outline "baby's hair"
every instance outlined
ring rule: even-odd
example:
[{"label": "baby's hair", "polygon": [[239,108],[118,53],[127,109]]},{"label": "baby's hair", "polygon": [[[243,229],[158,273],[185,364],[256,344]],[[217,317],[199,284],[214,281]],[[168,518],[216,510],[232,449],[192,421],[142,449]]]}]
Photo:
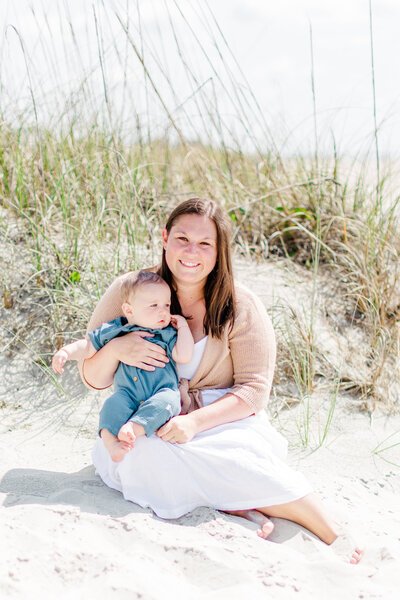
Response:
[{"label": "baby's hair", "polygon": [[128,302],[139,286],[152,283],[153,284],[163,284],[168,285],[163,278],[156,273],[150,271],[144,270],[138,271],[140,272],[130,274],[124,279],[121,285],[121,304]]}]

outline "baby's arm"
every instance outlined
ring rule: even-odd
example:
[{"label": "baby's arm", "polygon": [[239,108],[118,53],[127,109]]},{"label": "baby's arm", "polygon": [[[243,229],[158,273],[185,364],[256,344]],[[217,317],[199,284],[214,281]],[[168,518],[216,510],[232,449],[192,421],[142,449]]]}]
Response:
[{"label": "baby's arm", "polygon": [[88,338],[82,338],[63,347],[57,351],[52,360],[52,367],[55,373],[63,373],[63,367],[68,360],[83,360],[92,357],[96,352],[96,350],[91,342]]},{"label": "baby's arm", "polygon": [[182,364],[188,363],[192,358],[194,346],[194,341],[190,330],[186,320],[182,315],[171,315],[171,325],[177,329],[177,340],[172,351],[172,359],[176,362]]}]

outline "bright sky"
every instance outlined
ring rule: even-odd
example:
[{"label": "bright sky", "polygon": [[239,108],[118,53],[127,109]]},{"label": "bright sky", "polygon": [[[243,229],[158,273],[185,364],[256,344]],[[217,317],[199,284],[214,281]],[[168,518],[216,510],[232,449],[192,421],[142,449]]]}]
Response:
[{"label": "bright sky", "polygon": [[[236,140],[250,149],[253,143],[265,144],[273,139],[280,149],[310,151],[314,148],[314,125],[311,77],[311,35],[313,48],[316,121],[319,147],[331,153],[334,139],[340,152],[353,154],[373,147],[373,114],[369,6],[369,0],[222,0],[210,3],[216,23],[204,0],[93,0],[1,0],[0,21],[3,33],[0,48],[0,62],[2,89],[1,107],[6,118],[17,107],[32,106],[32,94],[40,122],[45,122],[50,114],[52,126],[75,101],[80,118],[86,118],[105,107],[103,79],[104,72],[108,100],[112,106],[109,116],[114,126],[119,123],[125,135],[135,135],[138,117],[145,131],[149,127],[155,136],[173,128],[148,77],[146,83],[133,46],[144,58],[152,81],[177,125],[188,138],[221,139],[233,144]],[[396,0],[372,0],[376,100],[380,150],[393,156],[399,156],[400,122],[400,2]]]}]

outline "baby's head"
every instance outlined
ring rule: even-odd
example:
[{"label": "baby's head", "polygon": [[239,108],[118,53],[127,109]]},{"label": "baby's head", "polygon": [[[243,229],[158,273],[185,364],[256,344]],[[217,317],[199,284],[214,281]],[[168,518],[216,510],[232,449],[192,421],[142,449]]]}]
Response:
[{"label": "baby's head", "polygon": [[129,324],[134,324],[144,328],[157,329],[165,328],[170,322],[171,316],[170,312],[171,294],[168,284],[157,274],[149,271],[142,270],[137,273],[127,276],[123,281],[121,287],[121,294],[122,310]]}]

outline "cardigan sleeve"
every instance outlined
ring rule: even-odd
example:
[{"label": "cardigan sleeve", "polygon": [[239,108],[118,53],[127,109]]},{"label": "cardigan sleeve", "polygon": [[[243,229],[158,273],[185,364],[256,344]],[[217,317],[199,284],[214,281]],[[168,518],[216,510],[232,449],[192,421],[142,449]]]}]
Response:
[{"label": "cardigan sleeve", "polygon": [[236,292],[237,298],[235,323],[229,335],[229,345],[233,368],[233,384],[232,392],[252,407],[255,413],[259,412],[265,405],[269,397],[272,383],[276,357],[276,344],[273,326],[264,306],[259,299],[243,286],[236,286]]}]

